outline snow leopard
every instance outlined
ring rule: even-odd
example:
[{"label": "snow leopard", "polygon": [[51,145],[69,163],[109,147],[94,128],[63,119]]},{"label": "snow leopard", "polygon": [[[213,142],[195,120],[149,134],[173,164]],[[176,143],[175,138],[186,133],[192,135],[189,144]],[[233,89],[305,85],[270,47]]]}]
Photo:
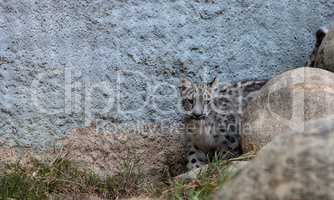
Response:
[{"label": "snow leopard", "polygon": [[243,110],[249,101],[251,101],[257,93],[265,84],[269,80],[244,80],[231,84],[221,85],[217,78],[208,83],[200,84],[196,84],[187,79],[182,79],[180,86],[180,93],[182,100],[182,106],[184,114],[184,124],[186,136],[189,136],[189,151],[187,157],[187,166],[188,170],[198,168],[206,164],[217,155],[223,159],[228,159],[240,156],[242,153],[240,142],[240,129],[241,117]]}]

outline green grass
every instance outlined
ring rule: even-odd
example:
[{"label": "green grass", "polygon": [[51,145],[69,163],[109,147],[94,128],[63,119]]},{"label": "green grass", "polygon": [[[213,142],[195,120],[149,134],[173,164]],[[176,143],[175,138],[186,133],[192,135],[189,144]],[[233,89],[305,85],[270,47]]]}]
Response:
[{"label": "green grass", "polygon": [[[104,199],[119,199],[125,197],[131,197],[146,194],[150,196],[160,196],[160,199],[183,200],[208,200],[213,199],[213,195],[229,180],[235,176],[235,172],[231,172],[229,169],[231,161],[222,160],[217,156],[208,164],[208,168],[198,175],[197,179],[190,181],[178,181],[169,177],[160,183],[153,183],[145,179],[140,160],[134,156],[136,154],[129,154],[129,156],[123,161],[120,172],[114,175],[103,178],[89,170],[81,168],[71,161],[59,156],[55,159],[51,161],[40,161],[34,160],[24,166],[20,163],[11,164],[4,167],[0,174],[0,200],[40,200],[49,199],[50,196],[54,197],[65,196],[69,194],[88,194],[98,196]],[[233,160],[246,160],[251,157],[245,156]]]},{"label": "green grass", "polygon": [[213,194],[222,186],[227,179],[228,175],[225,171],[226,166],[221,166],[219,167],[215,164],[209,164],[208,170],[200,174],[197,179],[190,181],[176,181],[174,185],[174,190],[173,188],[172,193],[168,199],[183,200],[208,200],[213,198]]},{"label": "green grass", "polygon": [[99,176],[88,170],[79,169],[74,163],[68,160],[60,158],[58,158],[53,161],[47,162],[41,162],[36,160],[32,161],[31,167],[24,166],[18,163],[5,166],[4,170],[0,174],[0,199],[3,200],[9,199],[40,200],[48,199],[49,195],[83,194],[94,194],[107,199],[117,199],[121,197],[131,196],[139,192],[143,178],[138,165],[138,160],[130,160],[123,162],[122,167],[123,170],[114,176],[110,176],[102,179]]},{"label": "green grass", "polygon": [[187,181],[175,181],[169,189],[165,193],[167,199],[178,200],[209,200],[213,199],[217,191],[222,188],[225,183],[236,175],[237,175],[235,171],[230,171],[231,161],[237,160],[238,161],[243,160],[247,160],[253,157],[252,155],[245,155],[237,159],[227,160],[222,160],[219,156],[215,156],[213,160],[208,164],[208,168],[199,174],[195,180]]}]

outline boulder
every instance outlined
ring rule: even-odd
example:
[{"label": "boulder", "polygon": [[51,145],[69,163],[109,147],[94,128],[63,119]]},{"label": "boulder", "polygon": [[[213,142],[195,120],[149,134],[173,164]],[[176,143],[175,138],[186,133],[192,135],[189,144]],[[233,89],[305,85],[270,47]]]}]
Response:
[{"label": "boulder", "polygon": [[[332,155],[334,144],[334,131],[325,131],[316,129],[304,134],[292,134],[278,136],[269,144],[260,151],[256,159],[249,163],[245,169],[240,172],[234,179],[225,184],[217,199],[232,200],[264,200],[268,199],[277,200],[311,200],[320,199],[327,200],[334,199],[334,159]],[[331,128],[333,128],[333,119],[332,122]],[[326,127],[326,125],[319,127],[321,128]]]},{"label": "boulder", "polygon": [[251,151],[257,151],[272,140],[275,136],[287,133],[292,131],[299,132],[303,132],[305,128],[305,123],[314,121],[328,117],[334,114],[334,74],[328,71],[316,68],[305,67],[288,71],[274,78],[267,83],[259,93],[259,95],[252,101],[248,105],[243,112],[241,130],[241,143],[244,154]]}]

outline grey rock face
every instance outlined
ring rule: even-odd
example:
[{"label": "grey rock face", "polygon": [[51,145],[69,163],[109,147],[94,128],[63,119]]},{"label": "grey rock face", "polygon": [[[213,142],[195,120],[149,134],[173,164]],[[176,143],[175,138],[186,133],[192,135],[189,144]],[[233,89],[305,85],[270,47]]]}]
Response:
[{"label": "grey rock face", "polygon": [[[334,160],[331,154],[334,146],[333,121],[332,117],[329,124],[317,124],[318,128],[313,126],[305,125],[308,130],[302,134],[291,134],[279,136],[261,150],[255,160],[250,162],[237,177],[225,185],[223,189],[219,194],[217,199],[232,200],[241,200],[245,199],[252,200],[263,200],[267,199],[282,200],[290,200],[301,199],[306,200],[323,199],[327,200],[334,199],[334,166]],[[331,131],[326,130],[324,127],[331,128]]]},{"label": "grey rock face", "polygon": [[313,33],[322,25],[333,19],[334,1],[303,0],[299,1],[286,0],[270,1],[263,0],[251,1],[216,1],[212,2],[187,0],[166,0],[82,1],[76,0],[62,1],[40,0],[6,1],[2,0],[0,6],[0,137],[10,145],[32,145],[36,147],[45,147],[64,134],[70,128],[86,126],[94,119],[101,119],[102,127],[110,127],[110,122],[129,125],[133,122],[142,122],[178,119],[181,115],[177,105],[177,88],[179,77],[184,76],[197,81],[218,76],[224,83],[249,78],[268,78],[277,73],[286,70],[286,66],[300,66],[304,64],[313,44]]}]

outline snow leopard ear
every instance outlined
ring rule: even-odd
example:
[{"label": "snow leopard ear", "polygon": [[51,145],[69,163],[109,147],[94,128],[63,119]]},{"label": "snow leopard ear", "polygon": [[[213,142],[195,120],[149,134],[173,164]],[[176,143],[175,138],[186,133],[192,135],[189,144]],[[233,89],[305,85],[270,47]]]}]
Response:
[{"label": "snow leopard ear", "polygon": [[318,48],[321,44],[326,35],[328,34],[329,30],[329,29],[325,27],[321,27],[316,33],[316,45]]},{"label": "snow leopard ear", "polygon": [[186,91],[191,88],[192,88],[192,82],[189,80],[185,78],[181,80],[180,87],[179,87],[181,94],[184,94],[182,93]]},{"label": "snow leopard ear", "polygon": [[211,88],[217,88],[219,84],[219,81],[216,76],[209,84],[208,82],[208,86]]}]

